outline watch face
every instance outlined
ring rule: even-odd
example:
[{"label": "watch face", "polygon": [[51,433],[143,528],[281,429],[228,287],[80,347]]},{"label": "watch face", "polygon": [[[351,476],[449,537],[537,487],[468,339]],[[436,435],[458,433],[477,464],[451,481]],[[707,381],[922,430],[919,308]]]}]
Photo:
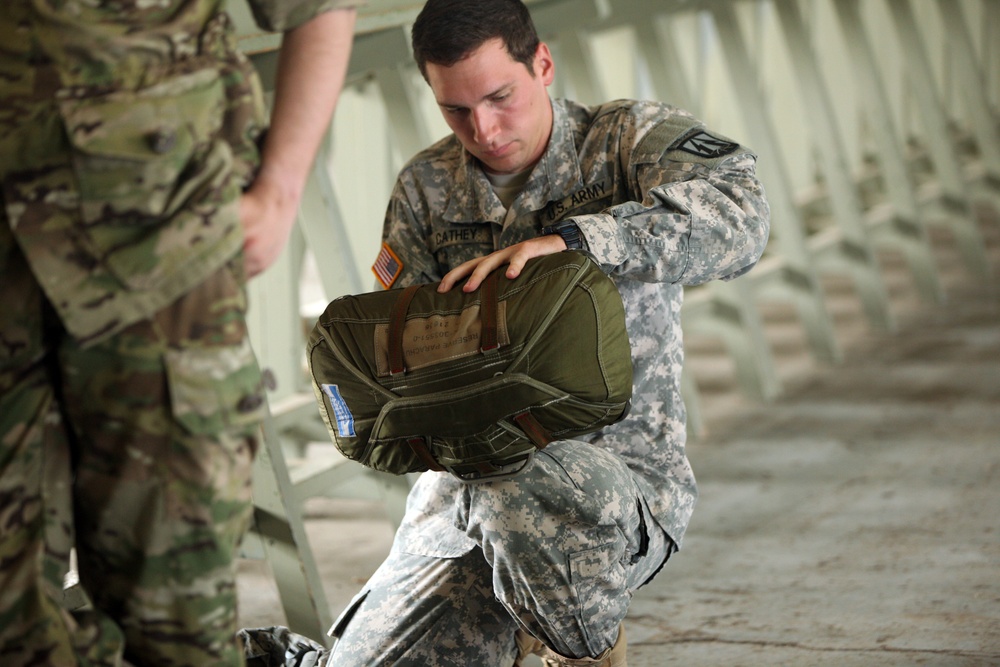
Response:
[{"label": "watch face", "polygon": [[581,234],[579,228],[575,223],[569,222],[564,222],[558,226],[559,232],[566,244],[568,249],[578,249],[582,248]]}]

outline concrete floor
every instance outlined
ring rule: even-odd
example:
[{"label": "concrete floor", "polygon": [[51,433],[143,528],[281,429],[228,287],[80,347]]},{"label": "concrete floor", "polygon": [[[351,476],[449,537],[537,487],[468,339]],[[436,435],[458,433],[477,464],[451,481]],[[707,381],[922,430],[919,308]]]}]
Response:
[{"label": "concrete floor", "polygon": [[[702,492],[684,546],[654,582],[637,593],[627,620],[630,667],[743,665],[944,666],[1000,665],[1000,283],[976,281],[963,268],[948,235],[934,235],[948,300],[940,305],[920,301],[898,256],[881,256],[898,326],[894,333],[874,331],[866,324],[849,284],[832,280],[824,283],[845,359],[835,366],[813,362],[795,318],[783,306],[765,306],[764,317],[786,392],[770,404],[753,404],[739,394],[728,359],[717,341],[688,339],[689,364],[701,392],[707,432],[688,449]],[[383,558],[393,536],[379,504],[364,500],[311,499],[307,504],[307,527],[335,616]],[[241,561],[239,584],[243,626],[281,623],[284,617],[265,562]],[[982,221],[995,274],[1000,277],[1000,217],[992,214]]]}]

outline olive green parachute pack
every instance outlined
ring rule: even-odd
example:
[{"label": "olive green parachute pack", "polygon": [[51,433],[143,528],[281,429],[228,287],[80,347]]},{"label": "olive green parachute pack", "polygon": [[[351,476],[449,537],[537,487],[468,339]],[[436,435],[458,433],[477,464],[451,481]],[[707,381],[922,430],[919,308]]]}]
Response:
[{"label": "olive green parachute pack", "polygon": [[552,441],[585,434],[622,419],[628,413],[632,392],[632,364],[622,302],[615,285],[587,253],[568,251],[529,260],[516,280],[505,277],[506,266],[491,273],[476,292],[466,293],[457,288],[443,294],[436,292],[437,283],[341,297],[331,302],[311,332],[306,353],[320,412],[338,449],[348,458],[378,470],[398,474],[429,470],[448,471],[467,483],[515,474],[525,467],[534,453]]}]

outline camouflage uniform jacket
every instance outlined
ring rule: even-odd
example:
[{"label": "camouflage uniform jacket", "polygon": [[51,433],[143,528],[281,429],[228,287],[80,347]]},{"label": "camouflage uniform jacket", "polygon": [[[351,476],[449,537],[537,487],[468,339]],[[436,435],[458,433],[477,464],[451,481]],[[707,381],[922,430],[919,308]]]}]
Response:
[{"label": "camouflage uniform jacket", "polygon": [[[658,522],[679,545],[691,515],[696,496],[696,482],[685,453],[685,412],[678,387],[683,359],[680,315],[684,286],[735,277],[749,270],[761,256],[769,232],[769,209],[761,186],[755,176],[755,157],[748,149],[709,132],[687,112],[659,103],[618,101],[591,108],[554,100],[554,122],[548,148],[509,210],[504,209],[479,165],[451,135],[419,154],[402,170],[391,197],[384,228],[382,256],[393,252],[391,287],[438,280],[449,270],[470,259],[539,235],[543,226],[570,217],[579,225],[588,247],[615,281],[624,301],[634,364],[633,410],[626,420],[583,438],[619,454],[632,470]],[[407,546],[429,555],[451,555],[472,547],[464,535],[445,536],[433,515],[442,500],[416,497],[410,503],[426,509],[427,530],[406,531],[424,536],[428,544]]]},{"label": "camouflage uniform jacket", "polygon": [[[243,242],[237,204],[240,191],[250,182],[259,159],[255,142],[267,122],[260,86],[252,66],[236,49],[232,26],[222,8],[224,0],[100,1],[60,0],[5,0],[0,15],[0,189],[9,223],[39,282],[70,333],[85,342],[99,339],[159,310],[202,281],[240,250]],[[258,25],[267,30],[287,30],[332,7],[356,3],[343,0],[250,0]]]}]

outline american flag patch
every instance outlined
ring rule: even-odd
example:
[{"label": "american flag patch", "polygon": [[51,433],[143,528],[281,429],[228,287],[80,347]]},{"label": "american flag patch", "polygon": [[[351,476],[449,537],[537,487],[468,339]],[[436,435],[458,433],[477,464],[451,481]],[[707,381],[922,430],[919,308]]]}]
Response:
[{"label": "american flag patch", "polygon": [[379,254],[372,268],[372,270],[377,279],[384,289],[389,289],[401,273],[403,267],[402,263],[398,257],[392,250],[387,243],[383,243]]}]

